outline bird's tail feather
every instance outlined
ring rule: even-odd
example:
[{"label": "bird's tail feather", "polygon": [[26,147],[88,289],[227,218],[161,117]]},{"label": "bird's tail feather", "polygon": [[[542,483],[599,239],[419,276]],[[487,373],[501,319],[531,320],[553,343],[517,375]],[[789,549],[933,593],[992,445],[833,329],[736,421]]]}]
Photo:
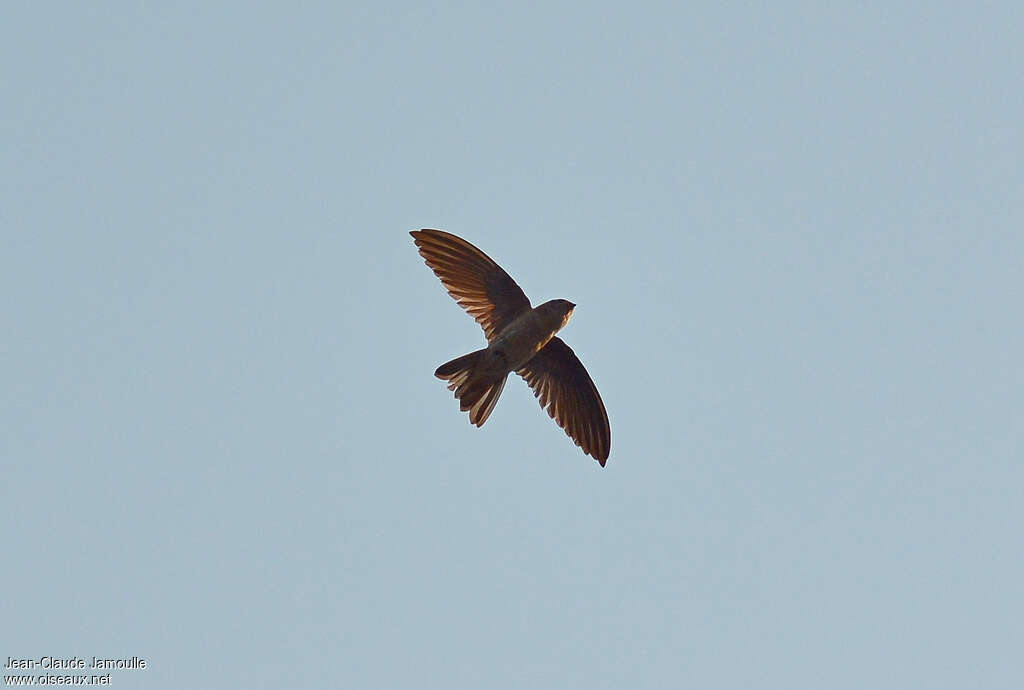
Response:
[{"label": "bird's tail feather", "polygon": [[508,371],[485,366],[484,354],[488,351],[484,349],[461,356],[442,365],[435,371],[435,376],[448,381],[448,388],[454,391],[456,397],[460,402],[460,410],[469,412],[471,424],[482,426],[491,413],[502,391],[508,376]]}]

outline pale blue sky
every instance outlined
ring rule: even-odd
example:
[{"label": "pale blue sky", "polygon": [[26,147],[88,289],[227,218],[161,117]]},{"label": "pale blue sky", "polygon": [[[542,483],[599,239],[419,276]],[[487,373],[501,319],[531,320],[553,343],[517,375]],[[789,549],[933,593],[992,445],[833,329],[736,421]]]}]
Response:
[{"label": "pale blue sky", "polygon": [[[14,3],[0,25],[2,241],[0,387],[4,576],[0,656],[146,657],[148,670],[114,672],[114,687],[563,688],[1024,688],[1023,399],[1024,171],[1024,11],[1019,3],[705,3],[568,3],[525,4],[177,3]],[[571,444],[516,377],[482,430],[471,427],[433,368],[484,343],[480,329],[453,303],[415,251],[408,230],[437,226],[469,239],[503,265],[536,303],[562,296],[580,305],[564,334],[599,386],[612,423],[612,454],[604,471]]]}]

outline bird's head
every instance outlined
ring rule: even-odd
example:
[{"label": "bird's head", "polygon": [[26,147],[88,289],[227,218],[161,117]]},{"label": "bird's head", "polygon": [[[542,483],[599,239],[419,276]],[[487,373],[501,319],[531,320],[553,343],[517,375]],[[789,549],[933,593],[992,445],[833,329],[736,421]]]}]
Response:
[{"label": "bird's head", "polygon": [[560,322],[559,329],[565,326],[568,322],[576,305],[568,300],[562,299],[555,299],[544,303],[540,308],[552,315],[553,319],[558,319]]}]

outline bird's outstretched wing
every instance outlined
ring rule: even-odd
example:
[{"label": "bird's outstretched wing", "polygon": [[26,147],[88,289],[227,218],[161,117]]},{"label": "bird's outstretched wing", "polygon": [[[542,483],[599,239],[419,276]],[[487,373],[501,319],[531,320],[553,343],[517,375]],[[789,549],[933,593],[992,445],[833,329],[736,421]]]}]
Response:
[{"label": "bird's outstretched wing", "polygon": [[431,229],[410,232],[425,262],[435,273],[453,298],[481,325],[489,342],[520,313],[531,308],[529,300],[521,289],[507,273],[483,252],[468,242],[452,234]]},{"label": "bird's outstretched wing", "polygon": [[583,365],[569,346],[557,337],[553,337],[542,349],[517,372],[530,386],[541,405],[585,453],[595,458],[603,468],[610,452],[610,427],[606,411],[596,387]]}]

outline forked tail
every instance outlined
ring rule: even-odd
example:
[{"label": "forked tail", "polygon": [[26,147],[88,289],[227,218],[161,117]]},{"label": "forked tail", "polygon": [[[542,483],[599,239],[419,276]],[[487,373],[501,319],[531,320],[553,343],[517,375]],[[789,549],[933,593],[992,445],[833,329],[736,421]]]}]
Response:
[{"label": "forked tail", "polygon": [[483,425],[491,413],[502,391],[509,372],[504,366],[496,366],[498,362],[491,362],[486,348],[461,356],[442,365],[435,371],[435,376],[448,381],[448,390],[453,390],[460,403],[460,410],[469,412],[470,422],[478,427]]}]

